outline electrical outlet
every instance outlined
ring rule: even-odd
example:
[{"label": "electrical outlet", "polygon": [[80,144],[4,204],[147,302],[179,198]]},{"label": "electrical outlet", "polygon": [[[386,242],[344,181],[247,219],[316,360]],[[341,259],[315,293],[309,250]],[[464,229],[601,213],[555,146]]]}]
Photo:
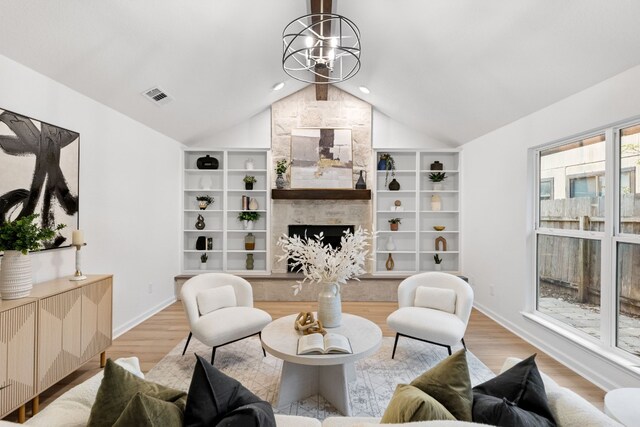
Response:
[{"label": "electrical outlet", "polygon": [[148,285],[148,293],[151,294],[153,293],[153,285],[154,284],[150,283]]},{"label": "electrical outlet", "polygon": [[489,285],[490,294],[491,296],[495,296],[495,287],[492,283],[491,285]]}]

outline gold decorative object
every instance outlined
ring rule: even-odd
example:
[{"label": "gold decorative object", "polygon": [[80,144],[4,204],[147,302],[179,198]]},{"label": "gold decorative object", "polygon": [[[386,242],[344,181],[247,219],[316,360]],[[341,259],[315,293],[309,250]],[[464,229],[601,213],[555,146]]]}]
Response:
[{"label": "gold decorative object", "polygon": [[437,226],[433,226],[433,229],[437,231],[441,231],[445,230],[446,227],[441,225],[435,225]]},{"label": "gold decorative object", "polygon": [[294,325],[295,330],[299,331],[306,335],[314,333],[326,334],[326,330],[324,329],[320,320],[316,320],[312,312],[300,312],[296,318]]}]

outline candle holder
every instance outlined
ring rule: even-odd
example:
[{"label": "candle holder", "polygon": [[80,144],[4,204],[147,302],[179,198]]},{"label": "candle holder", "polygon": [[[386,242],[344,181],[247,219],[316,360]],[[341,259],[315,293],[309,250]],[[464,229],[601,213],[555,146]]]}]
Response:
[{"label": "candle holder", "polygon": [[82,244],[78,244],[72,245],[76,248],[75,263],[75,268],[76,270],[74,276],[69,279],[72,281],[79,281],[86,280],[87,276],[83,275],[81,269],[81,258],[80,251],[82,247],[82,246],[86,246],[86,242]]}]

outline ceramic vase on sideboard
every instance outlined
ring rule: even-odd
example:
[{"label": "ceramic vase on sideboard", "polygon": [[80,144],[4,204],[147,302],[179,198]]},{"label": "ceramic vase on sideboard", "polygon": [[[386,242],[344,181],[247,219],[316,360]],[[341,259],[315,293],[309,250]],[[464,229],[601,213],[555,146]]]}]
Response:
[{"label": "ceramic vase on sideboard", "polygon": [[32,287],[32,277],[31,260],[29,254],[25,255],[22,252],[13,250],[8,250],[4,252],[0,272],[0,295],[3,300],[16,299],[25,297],[30,294]]},{"label": "ceramic vase on sideboard", "polygon": [[341,301],[339,285],[334,283],[326,284],[326,283],[322,285],[322,289],[318,295],[318,318],[322,323],[323,326],[328,328],[341,326]]}]

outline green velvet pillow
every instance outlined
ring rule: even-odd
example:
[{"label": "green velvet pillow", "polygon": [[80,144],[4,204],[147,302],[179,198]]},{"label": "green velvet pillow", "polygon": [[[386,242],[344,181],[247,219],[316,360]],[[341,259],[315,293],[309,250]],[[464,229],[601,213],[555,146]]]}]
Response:
[{"label": "green velvet pillow", "polygon": [[134,396],[138,393],[174,404],[183,412],[185,407],[186,393],[144,380],[129,372],[108,358],[104,371],[104,375],[93,405],[87,425],[89,427],[111,427],[118,419]]},{"label": "green velvet pillow", "polygon": [[432,397],[443,405],[457,420],[464,421],[472,421],[473,394],[466,356],[466,351],[462,349],[442,361],[437,365],[414,380],[410,384]]},{"label": "green velvet pillow", "polygon": [[432,397],[417,388],[410,385],[401,384],[396,387],[396,389],[382,417],[381,423],[403,423],[417,421],[444,420],[455,420],[455,418],[444,406]]},{"label": "green velvet pillow", "polygon": [[176,403],[164,401],[138,392],[134,396],[129,402],[120,416],[112,427],[127,427],[131,426],[144,427],[182,427],[183,423],[183,411],[180,407],[184,408],[186,397],[179,399]]}]

